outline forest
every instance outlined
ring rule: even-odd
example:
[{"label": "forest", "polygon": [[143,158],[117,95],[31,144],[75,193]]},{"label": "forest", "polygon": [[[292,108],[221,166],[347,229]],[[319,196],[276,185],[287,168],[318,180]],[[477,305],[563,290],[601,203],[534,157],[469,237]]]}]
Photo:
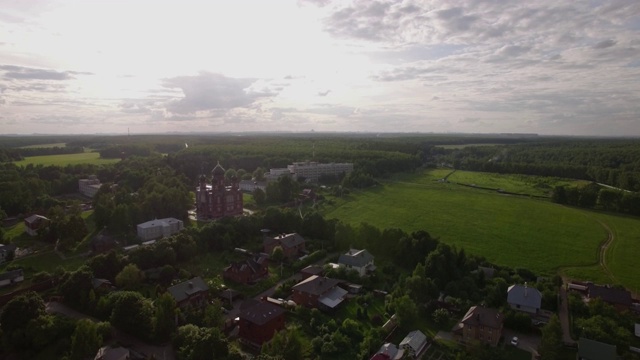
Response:
[{"label": "forest", "polygon": [[[544,309],[557,311],[556,291],[562,280],[559,275],[543,279],[525,268],[508,268],[441,241],[427,229],[411,232],[393,227],[381,229],[371,224],[349,225],[337,219],[326,219],[310,204],[295,201],[302,188],[311,187],[332,201],[364,188],[374,187],[396,175],[434,167],[487,172],[547,176],[590,181],[586,186],[557,186],[545,201],[637,216],[640,212],[640,142],[628,139],[546,138],[522,135],[463,136],[423,134],[392,134],[380,136],[358,134],[226,135],[101,136],[34,139],[0,138],[0,153],[19,155],[63,149],[91,149],[105,158],[123,159],[114,164],[53,166],[38,165],[16,166],[10,155],[0,158],[0,219],[43,213],[53,221],[35,240],[74,256],[88,249],[86,238],[105,234],[125,244],[137,243],[134,225],[155,218],[174,217],[185,221],[184,232],[126,253],[115,251],[89,255],[79,267],[46,272],[22,267],[33,282],[54,282],[54,294],[61,296],[68,307],[97,318],[99,322],[72,321],[46,313],[42,296],[32,292],[13,298],[0,315],[3,343],[8,350],[29,358],[48,351],[58,357],[85,358],[112,337],[111,326],[153,344],[173,343],[178,359],[243,359],[242,351],[220,329],[224,317],[218,300],[202,309],[175,310],[176,304],[166,291],[168,286],[201,275],[211,284],[213,298],[221,288],[220,267],[228,262],[236,248],[261,251],[260,230],[267,228],[276,233],[297,232],[309,239],[309,258],[280,265],[280,277],[269,278],[255,289],[242,288],[250,295],[285,278],[283,268],[290,274],[317,260],[337,261],[337,255],[351,248],[365,248],[375,255],[379,267],[373,276],[361,279],[348,271],[326,267],[327,275],[361,285],[365,289],[339,317],[299,307],[289,312],[291,324],[263,347],[258,359],[368,359],[386,338],[379,326],[393,313],[402,331],[418,327],[447,330],[471,305],[481,303],[504,310],[506,327],[519,331],[539,333],[531,324],[530,318],[508,308],[505,296],[509,284],[529,282],[543,294]],[[266,190],[244,195],[255,214],[203,224],[188,217],[194,203],[194,190],[199,175],[210,171],[219,162],[226,170],[225,177],[260,180],[267,170],[305,160],[354,163],[354,172],[337,178],[321,178],[318,185],[283,177],[267,185]],[[627,333],[628,317],[616,316],[608,306],[595,302],[586,307],[575,304],[577,323],[593,338],[611,341],[611,331],[624,335],[615,340],[621,347],[634,343]],[[509,359],[504,351],[479,347],[469,351],[447,350],[447,359]],[[78,180],[95,174],[104,184],[91,200],[78,196]],[[101,293],[91,286],[93,278],[107,279],[121,290]],[[562,359],[558,343],[548,340],[540,345],[551,359]],[[80,202],[92,204],[91,227],[81,215]],[[284,298],[294,284],[286,280],[274,290]],[[559,324],[552,320],[541,334],[557,332]],[[62,143],[67,147],[30,148],[24,146]],[[487,279],[479,266],[494,268],[495,275]],[[589,321],[605,313],[610,320]],[[375,299],[374,289],[387,295]],[[440,294],[446,294],[450,301],[444,305]],[[17,265],[9,264],[4,270],[17,269]]]}]

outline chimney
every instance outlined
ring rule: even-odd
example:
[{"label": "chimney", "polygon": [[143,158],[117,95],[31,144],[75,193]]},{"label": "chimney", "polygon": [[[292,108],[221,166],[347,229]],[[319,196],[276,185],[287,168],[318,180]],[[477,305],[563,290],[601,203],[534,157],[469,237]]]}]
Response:
[{"label": "chimney", "polygon": [[524,295],[526,298],[528,290],[528,286],[527,282],[525,282],[524,287]]},{"label": "chimney", "polygon": [[188,283],[189,288],[193,288],[193,284],[190,280]]}]

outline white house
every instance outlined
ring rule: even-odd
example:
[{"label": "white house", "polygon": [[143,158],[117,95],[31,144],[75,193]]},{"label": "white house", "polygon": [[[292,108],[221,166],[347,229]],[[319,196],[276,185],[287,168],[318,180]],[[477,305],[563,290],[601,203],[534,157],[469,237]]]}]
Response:
[{"label": "white house", "polygon": [[9,285],[18,283],[24,281],[24,277],[23,270],[21,269],[15,269],[17,270],[10,271],[0,274],[0,287],[4,287]]},{"label": "white house", "polygon": [[346,253],[339,256],[338,265],[344,267],[348,270],[356,270],[360,276],[364,276],[371,272],[375,270],[374,259],[373,255],[365,249],[359,250],[355,249],[351,249]]},{"label": "white house", "polygon": [[162,219],[157,219],[143,223],[137,225],[137,235],[144,241],[166,237],[176,234],[184,228],[183,221],[173,218],[166,218]]},{"label": "white house", "polygon": [[84,195],[88,197],[94,197],[102,185],[96,175],[92,175],[87,179],[78,179],[79,192]]},{"label": "white house", "polygon": [[409,353],[408,354],[414,358],[418,358],[420,354],[424,351],[427,345],[427,340],[426,335],[419,330],[415,330],[411,332],[400,342],[399,347],[404,350],[405,354]]},{"label": "white house", "polygon": [[535,288],[529,288],[525,282],[524,286],[519,284],[513,285],[508,288],[508,292],[507,301],[512,309],[532,314],[536,314],[541,310],[542,294]]}]

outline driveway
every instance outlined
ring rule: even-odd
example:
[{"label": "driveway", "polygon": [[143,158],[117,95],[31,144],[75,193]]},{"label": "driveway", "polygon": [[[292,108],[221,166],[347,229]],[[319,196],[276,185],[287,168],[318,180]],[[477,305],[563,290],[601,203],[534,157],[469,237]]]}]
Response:
[{"label": "driveway", "polygon": [[505,328],[503,331],[503,335],[505,344],[509,344],[511,340],[514,336],[517,336],[519,340],[518,343],[518,348],[532,353],[532,356],[538,354],[537,350],[540,344],[541,340],[541,336],[532,334],[525,334],[508,329]]}]

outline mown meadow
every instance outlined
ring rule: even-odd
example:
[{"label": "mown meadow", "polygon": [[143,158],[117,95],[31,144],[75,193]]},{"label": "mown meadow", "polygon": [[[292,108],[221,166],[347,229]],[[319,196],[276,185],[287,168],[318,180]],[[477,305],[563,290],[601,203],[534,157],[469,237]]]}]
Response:
[{"label": "mown meadow", "polygon": [[121,159],[106,159],[100,158],[100,154],[96,152],[84,152],[84,153],[53,155],[37,156],[27,157],[23,160],[14,162],[17,166],[26,166],[30,164],[35,165],[45,165],[43,166],[51,165],[62,166],[80,164],[94,164],[98,165],[103,164],[109,164],[118,162]]},{"label": "mown meadow", "polygon": [[[446,243],[462,247],[468,252],[486,257],[491,262],[516,268],[527,268],[542,275],[551,275],[560,272],[568,276],[603,282],[618,282],[632,289],[640,285],[640,279],[633,273],[634,257],[640,245],[640,220],[626,217],[562,206],[543,199],[511,195],[438,181],[452,171],[440,169],[413,174],[407,174],[385,181],[371,189],[353,192],[348,196],[334,201],[335,205],[325,207],[323,211],[328,218],[336,218],[353,226],[365,221],[379,228],[400,228],[407,231],[424,230]],[[508,185],[518,188],[520,192],[536,193],[535,184],[542,182],[555,187],[556,181],[541,178],[538,182],[513,176],[460,172],[464,179],[483,186],[508,189]],[[599,247],[608,239],[608,231],[604,224],[614,231],[615,239],[605,254],[611,277],[598,264]],[[488,181],[493,177],[499,179],[499,183]],[[557,179],[557,183],[572,182],[568,180]],[[453,180],[456,171],[448,180]]]}]

